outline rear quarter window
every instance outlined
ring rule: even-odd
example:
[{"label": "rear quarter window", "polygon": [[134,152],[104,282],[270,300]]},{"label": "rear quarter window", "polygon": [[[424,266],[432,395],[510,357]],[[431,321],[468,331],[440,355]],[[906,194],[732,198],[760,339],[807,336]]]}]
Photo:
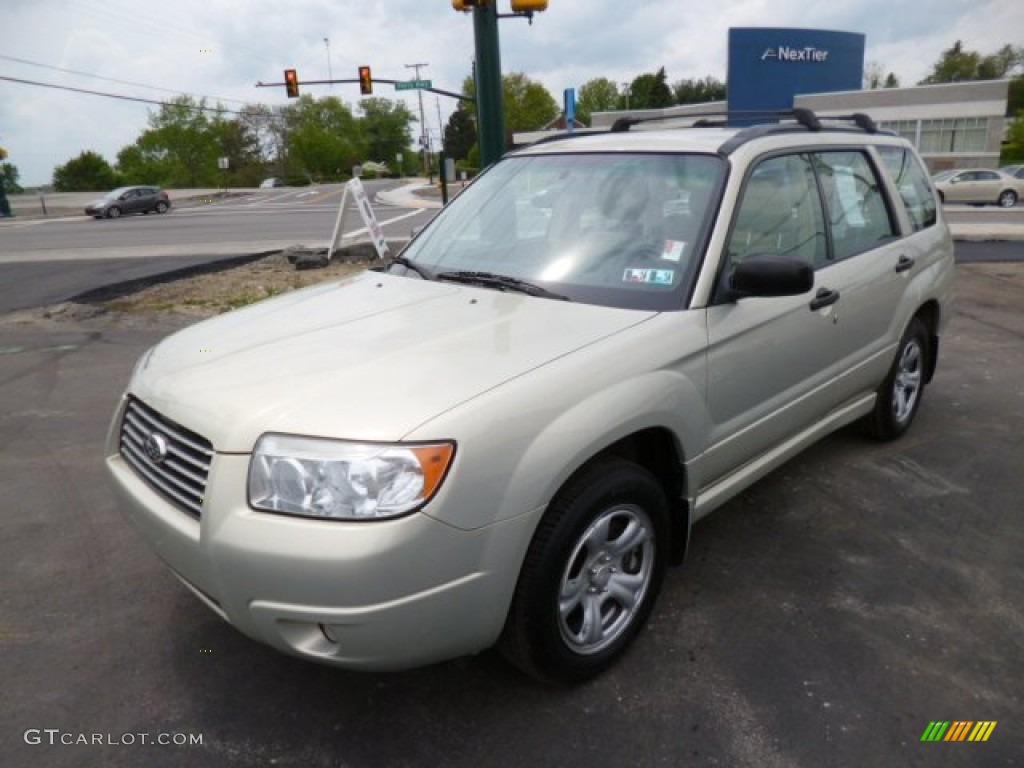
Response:
[{"label": "rear quarter window", "polygon": [[877,149],[895,183],[915,231],[919,231],[935,224],[937,220],[937,203],[927,174],[916,156],[905,148],[886,146],[879,146]]}]

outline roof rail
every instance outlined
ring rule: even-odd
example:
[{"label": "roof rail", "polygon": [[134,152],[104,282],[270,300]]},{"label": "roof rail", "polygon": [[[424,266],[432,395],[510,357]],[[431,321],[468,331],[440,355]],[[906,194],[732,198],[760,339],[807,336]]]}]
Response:
[{"label": "roof rail", "polygon": [[[729,120],[738,118],[747,121],[759,118],[766,121],[746,125],[719,148],[723,153],[728,154],[752,139],[769,134],[791,132],[802,128],[815,133],[824,129],[824,123],[839,122],[854,123],[851,127],[836,128],[836,130],[859,130],[873,134],[882,132],[872,118],[864,113],[854,113],[847,115],[819,115],[809,108],[797,107],[786,110],[719,110],[683,115],[658,115],[646,117],[619,117],[606,132],[615,133],[628,132],[633,126],[666,120],[694,118],[694,122],[687,126],[678,126],[688,128],[729,127]],[[542,138],[533,144],[547,143],[577,136],[605,132],[598,129],[575,130],[572,134],[564,132]],[[786,119],[793,122],[779,122]]]},{"label": "roof rail", "polygon": [[[863,113],[855,113],[850,115],[828,116],[819,116],[812,110],[801,106],[785,110],[721,110],[683,115],[661,115],[646,117],[621,117],[614,122],[610,130],[613,133],[629,131],[631,127],[645,123],[673,119],[681,119],[696,118],[691,127],[722,127],[728,125],[729,118],[744,118],[791,119],[809,130],[817,131],[822,129],[822,121],[849,121],[865,132],[872,133],[878,132],[877,126],[871,117]],[[721,118],[715,121],[707,118]]]}]

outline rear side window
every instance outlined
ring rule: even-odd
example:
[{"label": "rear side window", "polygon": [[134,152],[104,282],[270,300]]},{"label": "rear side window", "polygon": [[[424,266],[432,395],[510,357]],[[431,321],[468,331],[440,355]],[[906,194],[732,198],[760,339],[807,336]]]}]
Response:
[{"label": "rear side window", "polygon": [[936,223],[937,219],[937,204],[927,175],[915,155],[906,149],[897,147],[881,146],[877,149],[894,180],[915,231],[919,231]]},{"label": "rear side window", "polygon": [[855,151],[819,152],[813,156],[823,194],[833,242],[833,259],[842,260],[876,247],[896,234],[880,184],[872,165],[863,153]]}]

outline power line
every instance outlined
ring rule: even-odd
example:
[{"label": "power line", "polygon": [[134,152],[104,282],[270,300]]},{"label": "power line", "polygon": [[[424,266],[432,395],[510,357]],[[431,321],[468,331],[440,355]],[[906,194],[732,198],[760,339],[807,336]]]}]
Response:
[{"label": "power line", "polygon": [[242,112],[221,107],[211,107],[199,105],[173,104],[146,98],[96,91],[57,84],[36,81],[0,75],[0,80],[60,90],[121,100],[165,106],[173,106],[201,112],[218,112],[239,115],[245,114]]},{"label": "power line", "polygon": [[[186,92],[117,79],[77,70],[59,67],[16,57],[0,54],[0,59],[4,60],[51,70],[98,79],[115,83],[145,88],[153,90],[182,95],[194,95]],[[249,103],[242,100],[221,97],[205,96],[203,97],[224,101],[244,104]]]}]

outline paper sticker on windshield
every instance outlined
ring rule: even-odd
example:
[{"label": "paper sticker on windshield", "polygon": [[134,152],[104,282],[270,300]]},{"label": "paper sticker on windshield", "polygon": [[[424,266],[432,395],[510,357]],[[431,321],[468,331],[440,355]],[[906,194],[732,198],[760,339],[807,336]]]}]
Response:
[{"label": "paper sticker on windshield", "polygon": [[629,268],[624,271],[623,282],[644,283],[658,285],[671,285],[674,277],[674,270],[634,268]]},{"label": "paper sticker on windshield", "polygon": [[685,241],[671,240],[665,240],[661,257],[663,259],[675,262],[679,262],[683,255],[687,244]]}]

